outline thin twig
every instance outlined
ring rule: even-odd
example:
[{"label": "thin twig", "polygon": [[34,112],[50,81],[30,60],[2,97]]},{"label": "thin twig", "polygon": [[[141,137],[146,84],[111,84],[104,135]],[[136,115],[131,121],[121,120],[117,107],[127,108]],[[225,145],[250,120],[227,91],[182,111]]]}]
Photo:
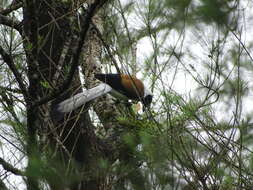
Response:
[{"label": "thin twig", "polygon": [[11,70],[14,75],[23,94],[26,101],[28,98],[28,94],[27,89],[24,83],[23,84],[23,79],[21,74],[18,71],[13,61],[13,58],[0,46],[0,55],[2,55],[3,60],[4,60]]},{"label": "thin twig", "polygon": [[113,55],[109,46],[105,41],[103,38],[102,34],[101,33],[94,23],[92,23],[92,26],[95,30],[98,36],[106,50],[110,58],[116,69],[119,74],[121,74],[120,68],[119,67]]},{"label": "thin twig", "polygon": [[0,90],[2,90],[7,91],[13,93],[21,94],[22,92],[20,89],[7,87],[1,86],[0,85]]},{"label": "thin twig", "polygon": [[232,29],[228,27],[229,30],[235,37],[239,42],[242,47],[245,51],[246,53],[249,57],[252,62],[253,62],[253,58],[248,50],[244,44],[241,40],[241,38],[239,38],[235,32],[234,33],[234,29],[233,31]]},{"label": "thin twig", "polygon": [[16,1],[13,3],[5,9],[1,10],[0,13],[0,14],[5,16],[12,12],[13,11],[14,11],[22,7],[23,3],[21,2],[16,2]]}]

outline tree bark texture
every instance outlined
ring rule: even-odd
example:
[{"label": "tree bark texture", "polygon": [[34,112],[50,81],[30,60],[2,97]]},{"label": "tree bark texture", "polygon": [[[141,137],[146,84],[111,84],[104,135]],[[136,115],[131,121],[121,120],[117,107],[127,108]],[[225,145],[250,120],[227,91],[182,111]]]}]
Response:
[{"label": "tree bark texture", "polygon": [[[55,167],[58,165],[65,169],[62,176],[71,176],[77,173],[83,173],[90,174],[88,178],[73,179],[72,184],[58,184],[53,181],[50,185],[52,189],[63,189],[67,186],[72,189],[98,189],[99,183],[99,179],[93,177],[94,173],[92,170],[93,166],[104,150],[102,141],[95,136],[94,129],[89,117],[87,106],[79,109],[67,115],[65,119],[56,123],[50,119],[50,108],[55,104],[73,95],[82,91],[80,79],[78,72],[79,58],[84,53],[81,52],[84,41],[87,37],[87,33],[91,19],[95,13],[106,1],[93,1],[81,14],[77,13],[77,4],[69,2],[48,0],[40,1],[32,0],[31,1],[24,1],[23,11],[24,15],[24,46],[27,58],[28,78],[29,82],[27,104],[28,108],[27,113],[28,140],[27,144],[28,158],[27,173],[32,172],[33,168],[33,157],[40,158],[46,149],[51,158],[51,166]],[[40,177],[35,177],[31,175],[28,178],[28,189],[39,189],[38,181]],[[44,104],[34,104],[34,102],[39,102],[40,99],[50,100],[51,94],[59,94],[51,103],[49,101]],[[60,176],[57,180],[63,181]],[[41,147],[38,142],[43,142]]]}]

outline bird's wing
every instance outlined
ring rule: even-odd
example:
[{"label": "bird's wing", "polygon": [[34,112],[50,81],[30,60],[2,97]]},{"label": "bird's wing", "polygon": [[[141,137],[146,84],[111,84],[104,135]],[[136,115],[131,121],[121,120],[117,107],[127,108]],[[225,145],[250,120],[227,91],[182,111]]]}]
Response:
[{"label": "bird's wing", "polygon": [[57,115],[64,115],[64,113],[68,113],[90,101],[107,93],[111,91],[112,89],[110,86],[104,83],[102,83],[95,87],[84,91],[73,96],[63,101],[56,105],[55,106],[52,111],[53,111],[53,115],[54,115],[58,118],[59,118]]}]

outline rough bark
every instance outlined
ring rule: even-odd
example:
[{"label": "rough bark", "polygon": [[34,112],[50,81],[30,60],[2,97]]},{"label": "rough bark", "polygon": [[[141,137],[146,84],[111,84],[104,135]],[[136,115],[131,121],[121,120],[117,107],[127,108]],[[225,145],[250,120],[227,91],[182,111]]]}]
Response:
[{"label": "rough bark", "polygon": [[[123,116],[129,112],[128,108],[124,105],[120,103],[115,104],[115,102],[110,95],[106,95],[93,101],[90,106],[91,106],[98,117],[101,123],[101,125],[96,126],[96,131],[102,131],[103,135],[103,139],[106,144],[107,148],[105,148],[103,152],[105,152],[103,159],[109,161],[112,165],[115,160],[119,159],[122,163],[126,164],[130,164],[130,158],[131,150],[127,146],[122,139],[123,134],[128,131],[128,128],[121,125],[118,121],[119,118]],[[108,48],[108,44],[102,39],[103,27],[103,17],[101,12],[95,15],[92,20],[92,26],[88,32],[88,37],[83,48],[83,52],[85,52],[81,66],[85,81],[84,85],[87,89],[91,88],[95,86],[100,82],[94,78],[94,74],[102,72],[103,63],[100,61],[103,48]],[[101,181],[99,189],[111,189],[111,183],[109,174],[107,175],[98,177]],[[135,175],[141,176],[139,173]],[[113,58],[112,62],[116,61]]]},{"label": "rough bark", "polygon": [[[99,158],[102,149],[103,143],[95,136],[93,127],[90,120],[87,108],[81,108],[66,116],[65,120],[58,123],[52,122],[49,118],[50,104],[34,104],[41,98],[46,100],[50,100],[49,96],[62,87],[59,92],[65,92],[60,94],[52,104],[54,104],[81,91],[81,85],[77,67],[83,43],[90,23],[87,19],[91,18],[98,7],[104,4],[105,1],[94,1],[83,14],[78,16],[71,4],[58,1],[44,0],[46,1],[25,1],[23,9],[24,15],[25,47],[27,59],[29,87],[28,90],[29,95],[27,104],[28,108],[27,112],[28,138],[27,150],[28,152],[28,166],[27,171],[31,174],[28,180],[28,189],[39,189],[38,181],[41,176],[34,177],[31,173],[33,169],[33,158],[39,159],[42,155],[39,149],[37,136],[38,132],[41,141],[43,140],[43,150],[52,157],[50,162],[60,162],[60,164],[49,163],[58,170],[57,165],[61,165],[63,171],[62,176],[73,176],[83,172],[93,174],[92,167],[95,162],[95,158]],[[57,189],[62,188],[66,185],[73,189],[98,189],[99,183],[92,175],[87,178],[75,178],[68,184],[58,184],[54,181],[49,182],[52,189]],[[84,23],[89,24],[78,26],[78,18]],[[60,177],[56,180],[64,181]]]},{"label": "rough bark", "polygon": [[[72,2],[47,0],[41,1],[35,0],[22,2],[24,18],[22,28],[20,23],[14,23],[16,28],[22,35],[27,62],[27,76],[29,84],[27,88],[23,83],[22,78],[9,55],[0,47],[0,52],[15,76],[26,101],[27,109],[27,144],[28,166],[23,176],[27,176],[27,183],[28,189],[40,189],[41,178],[49,184],[52,189],[86,189],[93,190],[111,188],[109,177],[98,165],[102,160],[107,161],[111,164],[118,158],[123,158],[122,153],[125,149],[121,140],[121,133],[124,128],[118,124],[117,120],[124,112],[121,104],[115,104],[109,96],[105,96],[74,111],[66,116],[62,121],[58,122],[52,121],[50,117],[51,107],[64,99],[82,91],[78,67],[81,64],[86,88],[91,88],[99,82],[94,79],[94,73],[101,73],[101,63],[98,61],[105,42],[101,41],[102,25],[103,21],[97,11],[106,1],[86,1],[90,5],[85,8],[77,10],[83,2]],[[101,121],[101,126],[93,126],[88,111],[92,107]],[[103,129],[104,134],[102,139],[95,131]],[[44,173],[36,173],[35,170],[43,170],[45,166],[48,170]],[[94,25],[90,27],[91,17]]]}]

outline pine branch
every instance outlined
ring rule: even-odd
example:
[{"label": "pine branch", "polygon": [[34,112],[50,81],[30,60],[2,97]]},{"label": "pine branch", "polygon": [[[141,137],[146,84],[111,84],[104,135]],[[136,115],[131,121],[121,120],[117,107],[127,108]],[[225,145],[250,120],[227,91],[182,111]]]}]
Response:
[{"label": "pine branch", "polygon": [[7,91],[13,93],[21,94],[22,92],[20,89],[7,87],[3,86],[0,86],[0,92],[2,90]]},{"label": "pine branch", "polygon": [[5,184],[1,179],[0,182],[0,189],[3,190],[8,190],[8,189]]},{"label": "pine branch", "polygon": [[23,83],[23,79],[21,75],[18,71],[13,61],[13,59],[0,45],[0,55],[1,55],[3,59],[9,67],[12,72],[13,73],[24,96],[25,100],[29,99],[28,98],[28,94],[25,84]]},{"label": "pine branch", "polygon": [[19,176],[24,176],[24,172],[23,172],[18,169],[14,167],[3,159],[1,157],[0,159],[0,163],[5,170]]}]

